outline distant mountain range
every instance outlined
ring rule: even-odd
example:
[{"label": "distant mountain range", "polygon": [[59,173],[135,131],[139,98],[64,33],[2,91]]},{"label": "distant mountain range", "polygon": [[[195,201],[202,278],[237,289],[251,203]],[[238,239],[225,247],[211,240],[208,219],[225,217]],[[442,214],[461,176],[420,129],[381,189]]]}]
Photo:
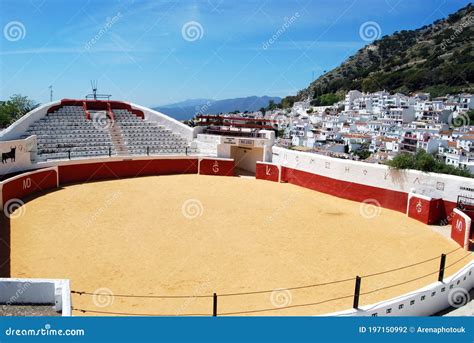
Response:
[{"label": "distant mountain range", "polygon": [[472,28],[474,21],[474,6],[470,4],[445,18],[415,30],[403,30],[390,35],[384,36],[367,45],[345,61],[339,66],[325,73],[295,96],[288,96],[282,100],[283,107],[291,106],[294,101],[309,99],[316,105],[320,104],[325,105],[325,98],[333,101],[335,96],[341,99],[346,91],[353,89],[370,92],[384,89],[391,92],[400,92],[406,94],[418,91],[430,92],[435,97],[449,93],[468,92],[474,91],[474,61],[472,54],[474,43]]},{"label": "distant mountain range", "polygon": [[252,96],[248,97],[221,100],[203,99],[192,99],[172,104],[164,105],[155,107],[154,109],[172,117],[178,120],[186,120],[190,119],[197,114],[216,114],[237,111],[245,112],[246,111],[256,111],[263,107],[267,107],[271,99],[277,104],[281,101],[280,97],[261,96],[263,97]]}]

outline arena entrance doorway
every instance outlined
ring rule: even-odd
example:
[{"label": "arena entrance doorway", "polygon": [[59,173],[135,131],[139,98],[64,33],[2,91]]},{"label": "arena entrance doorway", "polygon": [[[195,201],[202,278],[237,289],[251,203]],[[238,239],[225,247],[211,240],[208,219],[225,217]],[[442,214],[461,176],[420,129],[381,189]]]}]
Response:
[{"label": "arena entrance doorway", "polygon": [[256,147],[231,146],[231,158],[234,158],[236,171],[244,174],[248,173],[255,174],[257,161],[263,161],[264,148]]}]

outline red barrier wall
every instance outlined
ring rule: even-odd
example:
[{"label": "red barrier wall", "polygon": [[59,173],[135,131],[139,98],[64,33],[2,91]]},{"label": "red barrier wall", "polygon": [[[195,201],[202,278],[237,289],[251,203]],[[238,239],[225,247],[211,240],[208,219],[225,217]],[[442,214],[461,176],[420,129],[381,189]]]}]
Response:
[{"label": "red barrier wall", "polygon": [[233,176],[234,176],[234,160],[224,160],[208,158],[200,159],[199,173],[205,175]]},{"label": "red barrier wall", "polygon": [[444,213],[444,208],[442,199],[435,199],[423,197],[412,195],[409,199],[408,210],[407,212],[408,216],[421,222],[431,225],[437,223],[441,220]]},{"label": "red barrier wall", "polygon": [[59,166],[59,183],[62,184],[91,181],[96,180],[113,179],[152,175],[187,174],[196,174],[198,169],[197,167],[198,159],[157,159],[155,160],[138,160],[118,161],[95,163],[67,165]]},{"label": "red barrier wall", "polygon": [[8,200],[16,198],[17,199],[23,199],[27,196],[37,192],[43,191],[57,187],[57,174],[56,170],[49,170],[33,172],[16,178],[11,181],[5,180],[7,181],[3,184],[2,193],[3,204],[5,204]]},{"label": "red barrier wall", "polygon": [[451,238],[461,246],[466,248],[464,249],[469,249],[468,243],[470,234],[471,224],[471,219],[465,214],[460,211],[461,210],[455,209],[452,221],[451,234]]},{"label": "red barrier wall", "polygon": [[261,163],[257,162],[256,165],[256,179],[261,179],[275,182],[279,182],[279,167],[276,165],[265,163]]},{"label": "red barrier wall", "polygon": [[330,178],[302,171],[282,166],[281,177],[281,181],[290,183],[346,199],[353,200],[361,202],[368,199],[374,199],[378,201],[382,207],[398,211],[405,213],[407,208],[408,196],[406,193],[370,186],[344,181]]}]

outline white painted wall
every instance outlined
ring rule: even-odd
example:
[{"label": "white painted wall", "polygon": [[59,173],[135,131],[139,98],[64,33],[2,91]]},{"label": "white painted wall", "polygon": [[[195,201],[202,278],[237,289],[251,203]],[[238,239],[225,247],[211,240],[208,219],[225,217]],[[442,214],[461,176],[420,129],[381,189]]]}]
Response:
[{"label": "white painted wall", "polygon": [[449,175],[426,173],[420,171],[410,170],[395,170],[383,165],[333,158],[312,153],[300,152],[278,147],[273,147],[273,162],[288,167],[344,181],[367,185],[397,191],[408,193],[413,190],[418,194],[428,196],[434,198],[440,198],[456,203],[458,195],[462,195],[474,197],[474,179]]},{"label": "white painted wall", "polygon": [[41,305],[50,304],[54,304],[56,311],[62,312],[62,316],[71,316],[71,296],[69,280],[63,279],[37,279],[15,278],[0,278],[0,305],[36,304]]},{"label": "white painted wall", "polygon": [[353,309],[327,314],[323,316],[425,316],[429,316],[437,313],[450,307],[450,301],[454,301],[456,295],[460,296],[465,295],[467,296],[469,291],[474,287],[474,261],[471,261],[456,273],[450,277],[445,278],[443,282],[436,282],[410,293],[385,301],[370,305],[362,306],[358,309]]},{"label": "white painted wall", "polygon": [[[13,173],[20,171],[31,169],[32,165],[32,160],[36,158],[37,144],[36,136],[31,136],[25,139],[6,141],[0,141],[0,175],[3,175]],[[6,153],[10,152],[12,147],[16,147],[15,154],[15,161],[8,159],[3,163],[2,157],[2,153]]]}]

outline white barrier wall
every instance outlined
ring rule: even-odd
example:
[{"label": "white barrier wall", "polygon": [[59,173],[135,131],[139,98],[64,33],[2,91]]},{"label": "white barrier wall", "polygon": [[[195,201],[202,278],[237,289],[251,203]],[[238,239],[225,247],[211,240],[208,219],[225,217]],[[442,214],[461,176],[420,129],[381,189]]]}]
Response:
[{"label": "white barrier wall", "polygon": [[32,159],[34,159],[36,155],[37,143],[36,136],[31,136],[25,139],[6,141],[0,141],[0,175],[4,175],[30,169],[32,168]]},{"label": "white barrier wall", "polygon": [[435,198],[440,198],[455,203],[457,202],[457,196],[462,195],[474,198],[474,179],[449,175],[426,173],[420,171],[410,170],[395,170],[383,165],[334,158],[312,153],[299,152],[279,147],[273,147],[273,162],[281,165],[285,167],[292,168],[334,179],[382,188],[384,189],[408,193],[413,190],[415,193]]},{"label": "white barrier wall", "polygon": [[62,316],[71,316],[71,296],[69,280],[61,279],[38,279],[0,278],[0,305],[9,305],[32,304],[43,305],[54,304],[56,312],[62,312]]},{"label": "white barrier wall", "polygon": [[443,282],[436,282],[410,293],[385,301],[370,305],[363,306],[358,309],[354,309],[328,314],[324,316],[430,316],[453,306],[465,304],[470,300],[468,292],[474,287],[474,261],[471,261],[456,273],[450,277],[445,278]]}]

